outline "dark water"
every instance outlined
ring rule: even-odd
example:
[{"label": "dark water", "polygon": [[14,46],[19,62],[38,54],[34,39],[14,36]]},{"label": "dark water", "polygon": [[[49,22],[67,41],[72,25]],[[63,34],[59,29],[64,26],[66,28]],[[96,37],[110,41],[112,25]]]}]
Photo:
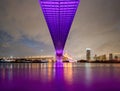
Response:
[{"label": "dark water", "polygon": [[49,63],[41,64],[37,63],[39,64],[32,63],[34,64],[28,63],[2,63],[4,64],[0,64],[0,91],[120,91],[120,64],[95,64],[85,63],[87,64],[79,63],[71,63],[55,64]]}]

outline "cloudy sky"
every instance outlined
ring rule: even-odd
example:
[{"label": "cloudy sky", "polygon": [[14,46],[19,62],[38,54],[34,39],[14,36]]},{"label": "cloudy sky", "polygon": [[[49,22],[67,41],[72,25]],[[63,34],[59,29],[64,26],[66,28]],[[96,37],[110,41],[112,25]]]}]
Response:
[{"label": "cloudy sky", "polygon": [[[41,10],[37,0],[0,0],[0,56],[29,56],[34,55],[32,56],[43,55],[54,55],[54,49],[52,41],[46,24]],[[93,53],[100,54],[107,54],[111,52],[120,52],[120,0],[81,0],[81,2],[76,15],[71,29],[68,38],[65,48],[65,51],[69,53],[68,54],[77,58],[84,57],[85,55],[86,48],[91,48]]]}]

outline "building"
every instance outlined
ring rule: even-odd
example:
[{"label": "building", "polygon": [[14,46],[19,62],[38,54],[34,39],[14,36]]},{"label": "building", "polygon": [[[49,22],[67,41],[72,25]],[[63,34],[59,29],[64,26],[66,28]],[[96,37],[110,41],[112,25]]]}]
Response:
[{"label": "building", "polygon": [[90,61],[91,59],[91,49],[90,48],[86,48],[86,60]]},{"label": "building", "polygon": [[117,55],[116,57],[115,55],[114,60],[118,61],[119,57]]},{"label": "building", "polygon": [[112,53],[113,55],[113,60],[118,61],[120,61],[120,53]]},{"label": "building", "polygon": [[109,55],[109,60],[113,60],[113,54],[111,52]]},{"label": "building", "polygon": [[96,60],[102,61],[106,61],[107,60],[107,56],[105,54],[103,55],[96,56]]}]

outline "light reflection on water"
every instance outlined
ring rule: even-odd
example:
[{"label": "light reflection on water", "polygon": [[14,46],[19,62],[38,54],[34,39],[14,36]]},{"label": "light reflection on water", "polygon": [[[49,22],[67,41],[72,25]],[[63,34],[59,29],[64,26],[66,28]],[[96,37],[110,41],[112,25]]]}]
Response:
[{"label": "light reflection on water", "polygon": [[120,91],[120,86],[119,88],[120,82],[120,64],[99,64],[93,63],[95,64],[85,63],[86,64],[82,63],[1,63],[0,66],[0,91],[23,91],[46,91],[81,91],[103,91],[107,90],[112,91]]}]

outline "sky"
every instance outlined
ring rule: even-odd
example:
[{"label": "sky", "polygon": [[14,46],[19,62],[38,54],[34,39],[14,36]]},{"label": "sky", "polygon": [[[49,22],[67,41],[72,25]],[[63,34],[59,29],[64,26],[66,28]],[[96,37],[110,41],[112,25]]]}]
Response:
[{"label": "sky", "polygon": [[[46,24],[42,11],[39,5],[38,0],[0,0],[0,57],[7,56],[14,56],[18,57],[31,56],[50,55],[54,56],[54,48],[49,31]],[[85,58],[86,48],[91,48],[92,52],[92,54],[97,54],[99,55],[120,52],[120,5],[120,0],[81,0],[80,4],[75,17],[66,43],[65,50],[69,55],[75,58]]]}]

